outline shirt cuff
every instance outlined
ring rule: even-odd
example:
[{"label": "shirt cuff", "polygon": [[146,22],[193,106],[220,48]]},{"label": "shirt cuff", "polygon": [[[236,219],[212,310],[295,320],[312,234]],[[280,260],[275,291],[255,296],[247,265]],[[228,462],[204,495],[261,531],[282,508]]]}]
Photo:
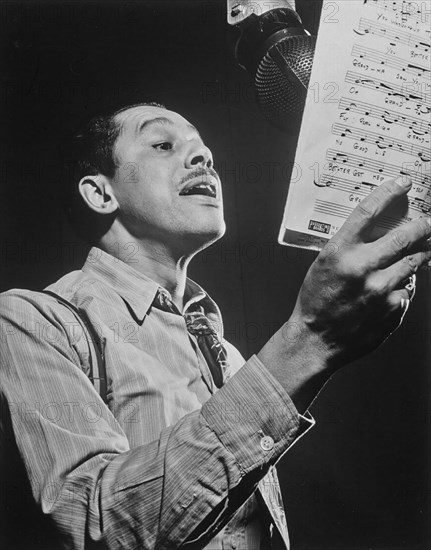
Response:
[{"label": "shirt cuff", "polygon": [[254,355],[245,364],[214,396],[202,406],[202,414],[209,426],[215,433],[227,450],[233,454],[242,473],[245,474],[256,468],[274,464],[290,446],[306,433],[316,423],[310,414],[300,415],[289,396],[280,384],[271,374],[260,360]]}]

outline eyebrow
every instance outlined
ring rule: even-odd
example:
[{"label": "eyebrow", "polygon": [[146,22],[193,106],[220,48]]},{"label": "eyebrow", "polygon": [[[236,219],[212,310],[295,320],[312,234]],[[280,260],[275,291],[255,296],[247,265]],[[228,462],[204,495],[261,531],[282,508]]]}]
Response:
[{"label": "eyebrow", "polygon": [[[176,124],[168,118],[164,117],[158,117],[144,121],[137,127],[137,134],[141,134],[145,130],[154,125],[166,125],[173,126]],[[200,135],[196,127],[189,123],[186,126],[190,129],[196,132],[200,138]]]}]

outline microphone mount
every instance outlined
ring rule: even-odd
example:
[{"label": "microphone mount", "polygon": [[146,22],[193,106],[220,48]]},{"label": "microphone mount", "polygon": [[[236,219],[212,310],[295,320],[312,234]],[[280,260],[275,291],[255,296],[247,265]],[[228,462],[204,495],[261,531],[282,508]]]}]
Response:
[{"label": "microphone mount", "polygon": [[292,118],[299,118],[302,114],[310,77],[315,44],[315,38],[303,27],[301,19],[295,10],[295,3],[287,0],[280,0],[269,2],[244,1],[240,2],[228,0],[228,23],[239,28],[240,34],[235,46],[235,55],[239,64],[253,76],[261,109],[266,117],[280,129],[285,130],[291,126]]},{"label": "microphone mount", "polygon": [[259,16],[253,14],[241,24],[241,34],[236,44],[235,53],[237,60],[242,67],[253,74],[255,74],[261,60],[264,56],[274,45],[288,37],[294,36],[305,35],[309,36],[309,34],[303,27],[300,19],[297,13],[288,8],[282,8],[269,11]]}]

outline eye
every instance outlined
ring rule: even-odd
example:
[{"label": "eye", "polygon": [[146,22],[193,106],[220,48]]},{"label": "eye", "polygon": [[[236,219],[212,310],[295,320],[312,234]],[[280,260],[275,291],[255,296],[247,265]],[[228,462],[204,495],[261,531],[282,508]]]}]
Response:
[{"label": "eye", "polygon": [[153,148],[165,151],[168,151],[172,149],[173,148],[173,144],[172,143],[168,141],[164,141],[153,145]]}]

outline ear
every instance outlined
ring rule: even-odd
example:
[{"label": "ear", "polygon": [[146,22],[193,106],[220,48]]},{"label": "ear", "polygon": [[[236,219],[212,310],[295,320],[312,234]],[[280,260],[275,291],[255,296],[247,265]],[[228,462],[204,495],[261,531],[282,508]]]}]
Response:
[{"label": "ear", "polygon": [[79,192],[86,203],[91,209],[100,214],[111,214],[117,210],[119,206],[115,198],[112,187],[108,178],[101,174],[82,177],[78,185]]}]

